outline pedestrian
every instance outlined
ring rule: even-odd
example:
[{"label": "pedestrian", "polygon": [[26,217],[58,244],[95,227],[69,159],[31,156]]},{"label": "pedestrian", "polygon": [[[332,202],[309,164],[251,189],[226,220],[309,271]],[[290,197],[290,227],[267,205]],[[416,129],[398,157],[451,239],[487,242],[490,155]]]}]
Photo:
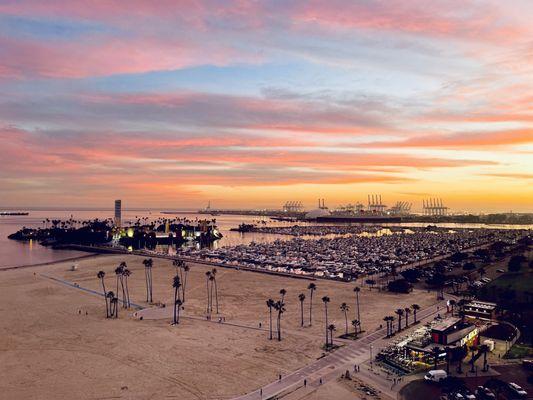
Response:
[{"label": "pedestrian", "polygon": [[304,379],[304,387],[308,386],[307,385],[307,381],[308,380]]},{"label": "pedestrian", "polygon": [[259,328],[262,328],[262,324],[263,323],[259,322]]},{"label": "pedestrian", "polygon": [[322,385],[322,378],[319,379],[319,384]]},{"label": "pedestrian", "polygon": [[279,381],[281,381],[282,377],[281,373],[280,375],[279,373]]},{"label": "pedestrian", "polygon": [[260,388],[260,396],[262,399],[263,392],[262,388]]}]

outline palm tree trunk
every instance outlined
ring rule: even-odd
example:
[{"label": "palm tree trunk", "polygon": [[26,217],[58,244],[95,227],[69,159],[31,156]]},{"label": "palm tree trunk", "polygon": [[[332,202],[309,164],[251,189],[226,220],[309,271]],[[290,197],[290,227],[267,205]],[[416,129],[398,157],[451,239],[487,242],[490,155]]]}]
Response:
[{"label": "palm tree trunk", "polygon": [[328,346],[328,319],[327,304],[325,307],[325,320],[326,338],[326,349]]},{"label": "palm tree trunk", "polygon": [[127,306],[129,309],[131,305],[130,300],[128,284],[128,279],[126,276],[125,281],[126,294],[127,300]]},{"label": "palm tree trunk", "polygon": [[303,307],[303,301],[301,301],[301,327],[305,326],[304,325]]},{"label": "palm tree trunk", "polygon": [[312,303],[313,297],[313,292],[311,289],[310,294],[310,300],[309,317],[309,324],[311,327],[312,323],[312,307],[313,301]]},{"label": "palm tree trunk", "polygon": [[360,323],[361,322],[360,315],[359,299],[359,295],[357,291],[356,293],[357,309],[357,319]]},{"label": "palm tree trunk", "polygon": [[145,274],[146,292],[146,301],[149,302],[149,291],[148,274],[148,270],[145,266]]},{"label": "palm tree trunk", "polygon": [[348,328],[347,315],[347,311],[344,311],[345,317],[345,332],[347,336],[348,334]]},{"label": "palm tree trunk", "polygon": [[416,308],[413,312],[414,316],[413,314],[414,320],[415,325],[417,321],[416,316]]},{"label": "palm tree trunk", "polygon": [[272,340],[273,338],[272,320],[272,309],[273,308],[269,307],[269,322],[270,320],[269,329],[269,340]]},{"label": "palm tree trunk", "polygon": [[106,305],[106,318],[109,318],[109,307],[108,303],[107,294],[104,281],[104,279],[102,276],[102,284],[104,297]]},{"label": "palm tree trunk", "polygon": [[127,308],[127,302],[125,289],[124,284],[124,278],[121,274],[120,280],[121,288],[123,296],[123,307],[126,308]]},{"label": "palm tree trunk", "polygon": [[281,341],[281,312],[278,312],[277,323],[277,329],[278,337],[278,341]]},{"label": "palm tree trunk", "polygon": [[209,313],[210,307],[210,303],[209,299],[210,301],[209,292],[209,281],[210,280],[206,279],[207,298],[207,307],[206,312]]},{"label": "palm tree trunk", "polygon": [[154,302],[153,301],[153,289],[152,272],[152,267],[150,267],[149,272],[149,287],[150,299],[150,303]]},{"label": "palm tree trunk", "polygon": [[174,301],[173,318],[173,323],[176,324],[177,324],[177,299],[178,287],[175,287],[174,294]]},{"label": "palm tree trunk", "polygon": [[185,294],[187,279],[188,271],[185,271],[184,275],[184,279],[182,287],[183,297],[183,302],[185,302]]},{"label": "palm tree trunk", "polygon": [[216,278],[214,279],[215,297],[216,309],[216,313],[219,314],[219,310],[218,295],[218,291]]}]

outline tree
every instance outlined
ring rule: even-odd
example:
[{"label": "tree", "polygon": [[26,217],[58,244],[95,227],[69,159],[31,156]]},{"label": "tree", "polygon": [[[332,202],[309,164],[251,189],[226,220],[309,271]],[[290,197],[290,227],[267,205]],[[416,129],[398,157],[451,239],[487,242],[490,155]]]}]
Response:
[{"label": "tree", "polygon": [[361,290],[360,287],[355,287],[353,290],[355,294],[356,298],[356,307],[357,313],[356,318],[361,324],[360,311],[359,294]]},{"label": "tree", "polygon": [[[113,297],[111,300],[111,304],[113,305],[114,314],[115,318],[118,318],[118,311],[119,307],[118,304],[119,300],[118,297],[114,296]],[[111,291],[110,293],[112,293]]]},{"label": "tree", "polygon": [[109,307],[108,303],[107,292],[105,286],[104,277],[105,279],[105,272],[103,271],[99,271],[97,274],[97,279],[98,277],[101,281],[102,286],[103,290],[103,295],[105,300],[106,308],[106,318],[109,318]]},{"label": "tree", "polygon": [[127,307],[125,291],[124,282],[124,274],[123,274],[125,267],[126,269],[126,264],[122,261],[119,266],[115,269],[115,272],[117,280],[117,297],[118,299],[118,295],[119,283],[120,283],[122,294],[122,299],[123,307],[125,308]]},{"label": "tree", "polygon": [[152,303],[153,301],[152,290],[152,274],[153,260],[150,258],[143,260],[143,264],[145,268],[146,293],[147,302]]},{"label": "tree", "polygon": [[185,301],[186,292],[186,288],[188,273],[190,270],[190,269],[189,265],[185,264],[184,263],[183,269],[184,273],[184,277],[182,287],[182,299],[184,303]]},{"label": "tree", "polygon": [[450,372],[450,363],[452,350],[449,346],[445,347],[446,357],[446,371],[448,375]]},{"label": "tree", "polygon": [[301,293],[300,293],[298,297],[298,298],[300,302],[301,316],[301,325],[303,328],[304,324],[304,313],[303,308],[304,310],[304,302],[306,297],[305,294]]},{"label": "tree", "polygon": [[325,344],[326,348],[327,348],[329,344],[328,337],[328,309],[327,305],[330,301],[330,298],[327,296],[321,297],[324,304],[325,310],[325,319],[326,337],[326,342]]},{"label": "tree", "polygon": [[489,346],[484,344],[479,347],[479,351],[483,354],[483,370],[484,372],[488,371],[487,356],[487,354],[490,350]]},{"label": "tree", "polygon": [[274,300],[270,299],[269,298],[266,302],[266,304],[269,309],[269,340],[271,340],[273,339],[272,320],[272,310],[274,306],[275,303]]},{"label": "tree", "polygon": [[218,293],[217,282],[216,278],[217,270],[216,268],[213,268],[211,272],[212,272],[212,280],[214,284],[215,295],[216,313],[219,314],[219,310]]},{"label": "tree", "polygon": [[360,321],[359,321],[355,319],[351,321],[351,323],[354,329],[354,336],[356,340],[357,338],[358,332],[360,328]]},{"label": "tree", "polygon": [[309,324],[311,327],[312,323],[312,316],[313,294],[316,289],[317,288],[315,283],[310,283],[308,286],[308,288],[310,292],[310,296],[309,315]]},{"label": "tree", "polygon": [[402,317],[404,313],[404,310],[400,308],[396,310],[395,313],[396,314],[398,315],[398,328],[397,330],[398,332],[402,330],[401,323]]},{"label": "tree", "polygon": [[113,317],[115,313],[115,309],[114,307],[113,300],[115,297],[114,293],[111,291],[110,291],[106,293],[106,298],[108,299],[109,303],[109,317]]},{"label": "tree", "polygon": [[127,308],[130,308],[131,306],[129,291],[128,283],[128,279],[131,275],[132,273],[128,268],[124,268],[123,272],[124,278],[125,290],[126,296]]},{"label": "tree", "polygon": [[279,300],[275,302],[274,307],[278,313],[277,318],[277,331],[278,341],[281,341],[281,318],[282,314],[286,311],[285,308],[285,304],[283,301]]},{"label": "tree", "polygon": [[335,325],[331,324],[327,326],[327,331],[329,331],[330,339],[330,345],[333,346],[333,332],[337,330],[336,329]]},{"label": "tree", "polygon": [[388,337],[390,336],[389,321],[389,317],[387,316],[386,315],[383,319],[384,322],[386,322],[386,336]]},{"label": "tree", "polygon": [[348,332],[348,322],[347,313],[349,310],[349,306],[344,302],[343,302],[340,307],[340,310],[344,313],[345,319],[345,333],[347,336]]},{"label": "tree", "polygon": [[172,285],[174,289],[174,306],[173,311],[174,309],[173,318],[173,324],[178,324],[177,313],[179,294],[178,295],[181,286],[181,282],[179,274],[176,274],[174,278],[173,279],[173,283]]},{"label": "tree", "polygon": [[454,299],[450,299],[449,302],[450,307],[451,305],[451,314],[453,317],[454,313],[455,307],[457,303]]},{"label": "tree", "polygon": [[369,290],[371,291],[373,287],[376,283],[376,281],[372,279],[368,279],[364,282],[369,285]]},{"label": "tree", "polygon": [[434,368],[436,371],[438,362],[439,355],[440,355],[442,351],[440,348],[441,347],[435,347],[432,349],[432,353],[434,361]]},{"label": "tree", "polygon": [[409,325],[408,320],[409,314],[411,313],[411,309],[409,307],[405,307],[404,309],[405,317],[405,326],[407,329]]},{"label": "tree", "polygon": [[413,310],[413,316],[415,325],[418,321],[417,320],[417,311],[420,310],[420,306],[418,304],[414,304],[411,306]]},{"label": "tree", "polygon": [[206,271],[205,275],[206,277],[206,281],[207,299],[207,303],[206,312],[209,313],[211,312],[211,304],[210,287],[210,283],[211,271]]},{"label": "tree", "polygon": [[212,273],[209,278],[210,288],[209,297],[210,309],[209,313],[212,313],[213,311],[213,294],[214,284],[216,281],[216,279],[214,275]]},{"label": "tree", "polygon": [[518,272],[522,268],[522,264],[528,260],[522,255],[516,255],[512,257],[511,258],[508,263],[508,268],[509,272]]},{"label": "tree", "polygon": [[286,290],[285,289],[281,289],[279,292],[281,297],[280,300],[282,303],[284,300],[284,298],[286,294]]},{"label": "tree", "polygon": [[413,289],[413,285],[405,279],[397,279],[397,280],[389,282],[387,286],[389,291],[391,292],[400,293],[410,293]]}]

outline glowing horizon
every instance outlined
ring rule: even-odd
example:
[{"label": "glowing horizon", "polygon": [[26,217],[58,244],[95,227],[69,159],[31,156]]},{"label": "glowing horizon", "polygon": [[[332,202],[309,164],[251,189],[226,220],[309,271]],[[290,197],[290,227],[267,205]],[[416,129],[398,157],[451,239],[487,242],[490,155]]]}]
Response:
[{"label": "glowing horizon", "polygon": [[420,211],[422,199],[441,198],[454,211],[500,211],[533,212],[533,25],[533,2],[523,0],[478,2],[453,0],[431,4],[421,1],[370,1],[218,2],[204,1],[162,2],[130,1],[127,8],[119,1],[68,2],[9,1],[0,2],[0,153],[0,207],[56,206],[111,207],[114,198],[121,198],[129,208],[202,208],[210,201],[214,208],[279,208],[287,200],[301,200],[308,209],[315,207],[317,198],[325,198],[328,206],[366,201],[367,194],[378,193],[389,206],[398,201],[413,202],[413,211]]}]

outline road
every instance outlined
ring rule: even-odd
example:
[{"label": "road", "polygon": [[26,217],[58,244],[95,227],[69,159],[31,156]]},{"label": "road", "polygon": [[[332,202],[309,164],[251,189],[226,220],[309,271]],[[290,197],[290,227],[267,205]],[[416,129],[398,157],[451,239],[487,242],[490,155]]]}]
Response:
[{"label": "road", "polygon": [[[247,394],[234,398],[234,400],[247,400],[268,399],[286,392],[292,391],[304,385],[306,379],[308,386],[315,386],[337,378],[346,370],[353,371],[354,365],[360,365],[370,359],[370,352],[372,346],[373,356],[381,349],[387,346],[391,339],[384,339],[386,332],[386,328],[382,328],[355,341],[341,341],[346,345],[334,351],[328,355],[290,374],[283,376],[278,380]],[[446,309],[446,300],[417,312],[417,319],[421,321],[432,317],[439,312]],[[361,366],[361,374],[357,376],[373,385],[376,379],[372,370],[364,370]],[[387,383],[385,388],[382,381],[380,389],[390,396],[392,392],[389,388]]]}]

